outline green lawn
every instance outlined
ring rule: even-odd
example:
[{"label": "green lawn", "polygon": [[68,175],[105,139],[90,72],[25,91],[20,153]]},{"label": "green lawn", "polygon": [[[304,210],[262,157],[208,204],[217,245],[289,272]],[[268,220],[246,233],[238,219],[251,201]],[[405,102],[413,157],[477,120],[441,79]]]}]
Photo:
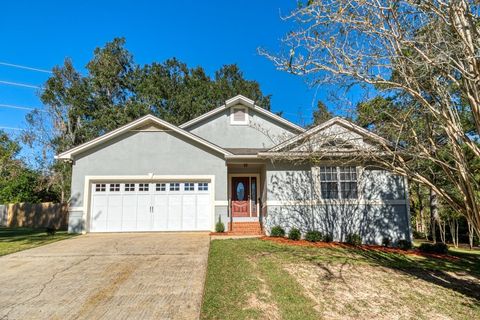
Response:
[{"label": "green lawn", "polygon": [[394,318],[409,319],[480,319],[480,252],[451,251],[459,259],[449,260],[344,248],[318,248],[291,246],[258,239],[214,240],[211,244],[201,319],[390,319]]},{"label": "green lawn", "polygon": [[53,236],[48,235],[45,231],[45,229],[19,228],[10,228],[0,227],[0,256],[27,249],[47,244],[53,242],[69,238],[73,236],[65,231],[59,231]]}]

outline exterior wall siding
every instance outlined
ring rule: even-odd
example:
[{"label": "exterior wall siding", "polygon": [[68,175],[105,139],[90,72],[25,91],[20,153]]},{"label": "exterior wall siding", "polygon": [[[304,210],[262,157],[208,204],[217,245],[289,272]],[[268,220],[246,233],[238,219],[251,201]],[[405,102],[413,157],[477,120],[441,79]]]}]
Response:
[{"label": "exterior wall siding", "polygon": [[215,175],[215,201],[227,201],[226,183],[227,179],[227,169],[223,155],[216,152],[172,132],[158,131],[140,131],[138,132],[130,132],[96,148],[87,151],[76,158],[74,162],[72,174],[71,200],[70,206],[76,209],[71,211],[70,216],[69,230],[77,232],[85,227],[85,221],[80,221],[78,208],[88,209],[84,202],[85,176],[146,176],[152,173],[156,175]]},{"label": "exterior wall siding", "polygon": [[225,148],[269,148],[299,133],[291,128],[254,111],[255,110],[249,109],[249,125],[234,125],[230,124],[230,112],[234,106],[209,118],[201,121],[185,129],[215,144]]},{"label": "exterior wall siding", "polygon": [[[336,241],[344,241],[347,233],[357,233],[361,235],[364,242],[381,244],[383,238],[388,237],[391,241],[395,242],[401,239],[411,239],[407,196],[403,177],[396,176],[389,172],[384,170],[369,168],[359,168],[358,183],[358,199],[332,200],[321,198],[317,179],[312,171],[312,166],[308,164],[296,165],[279,162],[267,164],[267,211],[264,218],[264,224],[267,234],[274,225],[281,225],[287,230],[295,226],[305,232],[309,230],[318,230],[332,235]],[[335,165],[331,163],[327,165]]]}]

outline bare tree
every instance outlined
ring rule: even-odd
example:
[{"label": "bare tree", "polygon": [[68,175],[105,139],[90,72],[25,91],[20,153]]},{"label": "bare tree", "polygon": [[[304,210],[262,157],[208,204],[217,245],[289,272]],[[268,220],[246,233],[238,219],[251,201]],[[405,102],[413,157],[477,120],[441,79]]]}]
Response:
[{"label": "bare tree", "polygon": [[[402,112],[393,114],[389,126],[393,145],[380,141],[381,152],[367,153],[379,164],[428,187],[453,209],[463,214],[480,236],[480,186],[472,171],[470,158],[480,158],[479,136],[480,132],[480,27],[478,2],[473,0],[421,0],[318,0],[299,7],[284,18],[297,25],[283,40],[286,51],[277,54],[261,49],[260,53],[273,61],[279,69],[307,77],[314,85],[335,82],[346,87],[361,83],[372,86],[383,96],[399,95],[405,102]],[[428,164],[434,175],[423,168],[419,169],[419,163]]]}]

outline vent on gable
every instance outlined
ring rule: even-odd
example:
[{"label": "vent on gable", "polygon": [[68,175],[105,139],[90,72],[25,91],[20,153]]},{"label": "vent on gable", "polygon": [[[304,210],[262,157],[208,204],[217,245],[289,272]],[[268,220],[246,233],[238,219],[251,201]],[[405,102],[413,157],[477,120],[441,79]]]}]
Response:
[{"label": "vent on gable", "polygon": [[231,124],[241,124],[243,125],[248,124],[248,112],[246,107],[233,107],[231,110]]}]

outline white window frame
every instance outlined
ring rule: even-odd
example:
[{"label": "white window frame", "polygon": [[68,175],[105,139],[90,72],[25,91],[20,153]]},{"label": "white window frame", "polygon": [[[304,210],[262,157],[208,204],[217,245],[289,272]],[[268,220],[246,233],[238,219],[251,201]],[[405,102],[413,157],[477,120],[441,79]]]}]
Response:
[{"label": "white window frame", "polygon": [[166,192],[167,190],[167,183],[163,182],[159,182],[161,183],[156,183],[155,186],[155,191],[158,192]]},{"label": "white window frame", "polygon": [[178,182],[171,182],[170,181],[168,190],[171,192],[179,192],[180,190],[180,183]]},{"label": "white window frame", "polygon": [[[230,124],[235,125],[248,125],[249,123],[249,116],[248,107],[240,106],[234,106],[230,108]],[[244,112],[245,118],[243,121],[236,121],[234,118],[235,110],[241,110]]]},{"label": "white window frame", "polygon": [[[183,183],[184,189],[184,191],[189,192],[194,192],[195,190],[195,183],[191,182],[185,182]],[[188,188],[187,190],[187,186],[188,184]]]},{"label": "white window frame", "polygon": [[121,184],[119,183],[110,183],[109,186],[109,192],[121,192]]},{"label": "white window frame", "polygon": [[209,183],[207,182],[198,182],[197,185],[197,191],[209,191]]},{"label": "white window frame", "polygon": [[[342,166],[330,164],[322,165],[315,168],[316,174],[318,183],[316,183],[319,193],[320,199],[329,201],[332,200],[345,200],[356,201],[361,198],[359,190],[361,181],[360,176],[360,171],[359,167],[355,166]],[[330,167],[335,168],[336,176],[337,189],[338,197],[336,198],[323,198],[322,189],[322,182],[320,174],[321,172],[321,167]],[[343,182],[356,182],[357,186],[357,198],[344,198],[342,193],[343,191],[341,186]],[[355,168],[356,176],[356,180],[341,180],[341,167],[350,167]],[[329,181],[322,181],[325,182],[331,182]]]}]

